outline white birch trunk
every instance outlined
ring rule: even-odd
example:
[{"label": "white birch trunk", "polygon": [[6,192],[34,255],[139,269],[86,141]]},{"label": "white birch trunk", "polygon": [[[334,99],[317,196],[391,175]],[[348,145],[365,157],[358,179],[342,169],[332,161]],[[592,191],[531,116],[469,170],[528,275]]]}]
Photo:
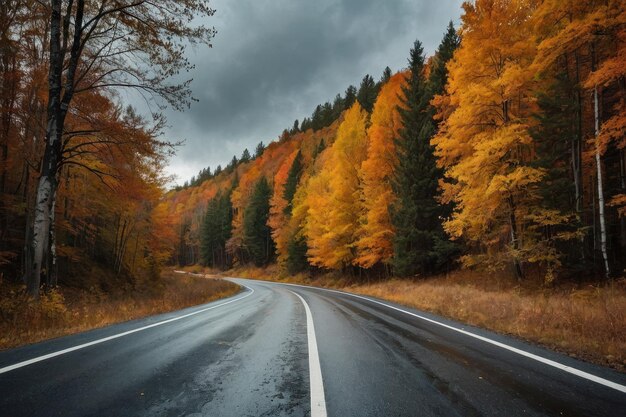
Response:
[{"label": "white birch trunk", "polygon": [[607,279],[610,277],[610,270],[607,251],[607,235],[605,217],[605,210],[602,175],[601,158],[598,139],[600,129],[599,110],[597,85],[594,89],[594,106],[595,128],[596,145],[595,156],[597,175],[598,197],[598,207],[600,231],[600,245],[604,263],[605,271]]}]

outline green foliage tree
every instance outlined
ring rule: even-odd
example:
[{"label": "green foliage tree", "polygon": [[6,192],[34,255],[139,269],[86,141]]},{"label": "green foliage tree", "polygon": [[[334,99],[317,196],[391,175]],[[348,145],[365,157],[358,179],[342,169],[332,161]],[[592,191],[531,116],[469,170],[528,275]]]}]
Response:
[{"label": "green foliage tree", "polygon": [[249,151],[246,147],[243,152],[241,157],[239,161],[241,163],[249,162],[251,160],[251,156]]},{"label": "green foliage tree", "polygon": [[255,149],[254,157],[255,159],[261,156],[265,150],[265,145],[262,141],[258,143]]},{"label": "green foliage tree", "polygon": [[387,66],[384,70],[380,80],[379,83],[381,85],[386,83],[387,82],[388,82],[392,75],[392,72],[389,66]]},{"label": "green foliage tree", "polygon": [[285,208],[285,214],[290,215],[293,207],[292,202],[297,189],[298,184],[303,171],[302,156],[299,150],[288,173],[287,179],[284,188],[284,192],[283,196],[287,202],[287,206]]},{"label": "green foliage tree", "polygon": [[344,109],[350,108],[353,105],[357,98],[357,89],[355,86],[351,85],[346,89],[344,96]]},{"label": "green foliage tree", "polygon": [[253,193],[248,204],[245,209],[243,219],[244,243],[250,255],[251,260],[258,266],[266,265],[272,260],[274,253],[274,244],[271,235],[271,230],[267,223],[269,217],[270,207],[271,189],[267,180],[265,177],[261,177],[255,186]]},{"label": "green foliage tree", "polygon": [[232,232],[232,205],[229,193],[218,193],[214,198],[209,201],[201,228],[201,240],[200,253],[202,262],[205,266],[218,267],[224,269],[230,265],[230,260],[225,248],[226,242],[231,236]]},{"label": "green foliage tree", "polygon": [[296,234],[295,236],[292,236],[287,245],[287,252],[288,254],[286,264],[287,272],[292,275],[306,270],[310,268],[307,258],[308,245],[307,245],[305,237]]},{"label": "green foliage tree", "polygon": [[[455,251],[455,245],[450,242],[442,227],[442,220],[448,210],[437,201],[438,191],[438,182],[442,175],[441,169],[437,167],[433,148],[429,142],[436,130],[433,118],[434,111],[429,104],[433,95],[442,91],[445,80],[445,59],[437,61],[431,73],[431,79],[427,81],[424,75],[424,59],[422,43],[416,41],[410,53],[409,65],[410,73],[407,86],[403,90],[403,104],[399,109],[403,124],[396,142],[398,153],[398,160],[393,183],[394,191],[398,198],[392,209],[392,222],[395,228],[393,267],[398,275],[426,274],[436,272],[449,261]],[[437,52],[437,56],[450,57],[458,44],[458,37],[451,26]]]},{"label": "green foliage tree", "polygon": [[364,76],[362,81],[356,97],[362,107],[369,113],[371,113],[377,96],[378,90],[377,86],[372,76],[368,74]]}]

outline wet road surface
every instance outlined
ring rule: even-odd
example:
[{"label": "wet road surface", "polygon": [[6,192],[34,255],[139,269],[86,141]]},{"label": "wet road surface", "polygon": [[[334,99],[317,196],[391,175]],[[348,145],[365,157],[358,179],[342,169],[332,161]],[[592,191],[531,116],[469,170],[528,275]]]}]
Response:
[{"label": "wet road surface", "polygon": [[124,323],[16,349],[0,352],[0,416],[339,416],[626,416],[626,375],[602,367],[585,363],[517,340],[387,302],[322,289],[239,279],[232,279],[244,287],[238,295],[201,306]]}]

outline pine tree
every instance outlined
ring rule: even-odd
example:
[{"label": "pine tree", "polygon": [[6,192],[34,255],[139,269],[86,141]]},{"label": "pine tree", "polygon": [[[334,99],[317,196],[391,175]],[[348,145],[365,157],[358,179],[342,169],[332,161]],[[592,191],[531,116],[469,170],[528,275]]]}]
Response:
[{"label": "pine tree", "polygon": [[258,266],[262,266],[268,264],[272,259],[274,252],[274,245],[271,236],[271,230],[267,223],[269,217],[271,190],[267,179],[262,176],[255,186],[253,193],[248,204],[245,209],[243,221],[244,243],[250,255],[252,261]]},{"label": "pine tree", "polygon": [[297,187],[302,173],[303,168],[302,161],[302,156],[299,150],[293,162],[288,174],[286,183],[285,183],[283,196],[287,202],[287,206],[285,208],[285,214],[291,215],[293,198],[296,192]]},{"label": "pine tree", "polygon": [[349,109],[353,105],[356,100],[357,96],[357,89],[355,86],[351,85],[346,89],[344,97],[344,109]]},{"label": "pine tree", "polygon": [[333,102],[332,108],[332,112],[333,116],[332,117],[333,121],[337,119],[341,114],[345,108],[344,101],[340,94],[337,94]]},{"label": "pine tree", "polygon": [[232,205],[229,193],[218,193],[214,198],[209,201],[201,228],[201,239],[200,254],[202,263],[206,266],[225,268],[229,266],[229,260],[226,253],[225,246],[227,240],[231,237],[232,229]]},{"label": "pine tree", "polygon": [[372,111],[376,98],[378,91],[377,86],[373,78],[368,74],[363,79],[360,86],[359,90],[357,94],[357,98],[362,108],[366,110],[369,114]]},{"label": "pine tree", "polygon": [[380,80],[378,84],[382,85],[388,82],[392,75],[392,72],[389,66],[387,66],[384,70]]},{"label": "pine tree", "polygon": [[287,272],[292,275],[303,271],[309,268],[307,257],[308,246],[306,240],[303,236],[296,235],[290,239],[287,245],[287,257],[286,264]]},{"label": "pine tree", "polygon": [[251,157],[249,150],[246,147],[243,152],[239,162],[244,163],[250,161]]},{"label": "pine tree", "polygon": [[258,143],[255,149],[254,159],[255,157],[255,159],[261,156],[263,153],[265,149],[265,146],[263,142],[262,141]]},{"label": "pine tree", "polygon": [[[454,250],[442,227],[442,220],[445,208],[438,203],[438,182],[443,173],[437,166],[433,148],[429,142],[436,130],[432,119],[433,111],[429,104],[435,90],[441,91],[443,87],[440,83],[445,80],[438,68],[446,68],[443,60],[437,64],[431,75],[437,82],[428,83],[424,76],[424,58],[422,44],[417,40],[410,52],[409,67],[411,71],[407,86],[403,88],[403,104],[399,109],[403,125],[396,143],[398,151],[398,162],[393,183],[394,192],[398,199],[392,209],[392,219],[395,229],[393,266],[397,275],[410,275],[436,272],[448,261]],[[458,43],[454,41],[456,34],[453,29],[446,34],[436,56],[451,56],[450,47],[455,48]]]}]

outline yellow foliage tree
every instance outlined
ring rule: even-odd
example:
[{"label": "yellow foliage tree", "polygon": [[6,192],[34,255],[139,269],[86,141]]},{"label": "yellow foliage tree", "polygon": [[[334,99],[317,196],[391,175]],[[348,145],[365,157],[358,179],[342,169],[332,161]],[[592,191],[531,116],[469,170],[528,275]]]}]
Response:
[{"label": "yellow foliage tree", "polygon": [[529,95],[531,75],[526,69],[532,63],[536,50],[529,18],[538,2],[534,0],[506,1],[479,0],[474,3],[465,3],[461,34],[462,42],[449,66],[448,100],[436,100],[434,104],[446,103],[446,107],[439,107],[440,114],[449,114],[432,141],[441,166],[445,168],[446,181],[442,184],[444,201],[457,204],[452,217],[445,225],[446,230],[454,237],[461,237],[487,249],[487,254],[497,254],[491,261],[497,263],[507,259],[513,260],[518,277],[523,276],[520,263],[529,242],[524,241],[525,218],[530,214],[537,197],[537,185],[544,175],[543,171],[530,166],[533,152],[533,143],[528,131],[533,104]]},{"label": "yellow foliage tree", "polygon": [[367,114],[356,101],[351,108],[346,111],[344,119],[338,129],[336,139],[332,146],[323,153],[329,155],[320,172],[309,181],[305,205],[308,207],[306,220],[304,224],[304,232],[307,239],[309,260],[313,265],[333,269],[340,269],[352,264],[355,257],[356,232],[359,218],[359,170],[367,152]]}]

